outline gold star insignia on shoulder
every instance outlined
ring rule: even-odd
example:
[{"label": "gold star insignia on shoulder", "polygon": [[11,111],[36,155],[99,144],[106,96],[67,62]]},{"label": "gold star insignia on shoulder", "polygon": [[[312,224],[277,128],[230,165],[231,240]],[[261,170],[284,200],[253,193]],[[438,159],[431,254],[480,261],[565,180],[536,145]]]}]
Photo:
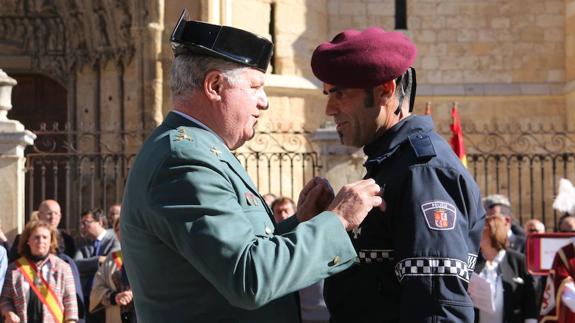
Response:
[{"label": "gold star insignia on shoulder", "polygon": [[215,156],[220,157],[221,151],[220,151],[214,146],[212,146],[210,150],[210,152],[212,152]]},{"label": "gold star insignia on shoulder", "polygon": [[191,142],[192,141],[192,137],[187,134],[184,128],[179,128],[178,131],[178,133],[175,138],[176,141],[181,141],[186,140]]}]

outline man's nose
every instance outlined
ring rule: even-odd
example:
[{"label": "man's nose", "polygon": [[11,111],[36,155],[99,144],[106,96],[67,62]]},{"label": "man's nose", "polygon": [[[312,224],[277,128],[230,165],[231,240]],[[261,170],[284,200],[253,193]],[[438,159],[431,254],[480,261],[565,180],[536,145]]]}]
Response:
[{"label": "man's nose", "polygon": [[259,92],[257,104],[258,104],[258,109],[265,110],[267,110],[269,107],[269,101],[267,95],[263,89]]},{"label": "man's nose", "polygon": [[339,111],[336,104],[333,103],[331,99],[328,99],[328,101],[326,104],[325,110],[325,114],[328,116],[335,116],[338,112]]}]

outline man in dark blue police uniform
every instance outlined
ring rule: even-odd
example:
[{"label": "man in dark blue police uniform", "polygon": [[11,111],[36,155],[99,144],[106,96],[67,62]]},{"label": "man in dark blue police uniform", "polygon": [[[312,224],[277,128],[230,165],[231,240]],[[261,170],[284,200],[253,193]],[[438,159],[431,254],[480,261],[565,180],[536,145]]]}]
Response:
[{"label": "man in dark blue police uniform", "polygon": [[434,131],[431,118],[411,115],[414,103],[416,86],[415,71],[411,66],[416,56],[416,47],[403,33],[387,32],[379,28],[369,28],[362,31],[348,30],[339,34],[330,42],[321,44],[314,52],[311,63],[313,72],[323,83],[324,92],[328,97],[326,115],[333,117],[342,144],[365,148],[367,178],[374,178],[381,188],[386,207],[373,209],[358,229],[349,234],[359,256],[358,263],[345,271],[326,279],[324,294],[332,317],[331,322],[474,322],[473,304],[467,292],[468,282],[476,261],[485,216],[478,186],[447,143]]}]

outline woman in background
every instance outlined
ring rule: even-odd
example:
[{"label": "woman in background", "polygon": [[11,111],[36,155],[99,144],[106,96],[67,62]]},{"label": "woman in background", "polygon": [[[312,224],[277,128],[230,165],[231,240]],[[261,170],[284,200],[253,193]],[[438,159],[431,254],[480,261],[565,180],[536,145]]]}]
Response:
[{"label": "woman in background", "polygon": [[10,323],[15,322],[76,322],[78,318],[78,310],[74,280],[70,266],[55,255],[57,247],[57,232],[50,223],[42,221],[30,221],[22,233],[18,248],[19,252],[22,256],[9,265],[0,299],[0,309],[4,318],[4,322]]}]

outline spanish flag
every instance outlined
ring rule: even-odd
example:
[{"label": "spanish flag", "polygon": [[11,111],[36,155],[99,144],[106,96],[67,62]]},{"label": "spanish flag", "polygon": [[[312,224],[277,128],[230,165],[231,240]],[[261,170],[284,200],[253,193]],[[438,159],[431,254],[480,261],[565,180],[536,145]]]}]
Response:
[{"label": "spanish flag", "polygon": [[450,140],[450,143],[455,153],[459,158],[467,169],[467,162],[463,140],[463,135],[460,120],[458,115],[458,111],[455,102],[454,102],[451,110],[452,122],[451,126],[452,136]]}]

